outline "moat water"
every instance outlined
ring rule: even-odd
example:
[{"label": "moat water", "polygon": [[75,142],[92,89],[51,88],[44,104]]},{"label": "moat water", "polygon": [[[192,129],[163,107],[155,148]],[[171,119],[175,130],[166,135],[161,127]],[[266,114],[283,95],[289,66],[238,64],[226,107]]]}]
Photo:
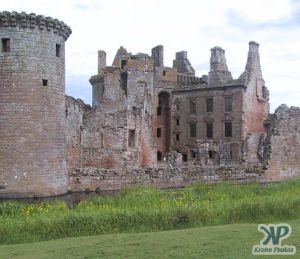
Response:
[{"label": "moat water", "polygon": [[116,195],[120,193],[120,191],[111,191],[105,190],[107,191],[87,192],[79,192],[69,193],[64,195],[49,197],[45,197],[25,198],[0,198],[0,203],[6,201],[17,201],[27,203],[35,203],[50,202],[61,201],[65,202],[68,207],[70,208],[74,208],[79,202],[84,201],[88,201],[100,196],[101,197],[112,196]]}]

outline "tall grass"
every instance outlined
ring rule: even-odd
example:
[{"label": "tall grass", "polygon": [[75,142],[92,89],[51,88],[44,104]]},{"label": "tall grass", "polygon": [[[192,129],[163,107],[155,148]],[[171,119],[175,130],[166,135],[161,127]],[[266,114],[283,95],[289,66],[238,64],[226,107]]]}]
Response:
[{"label": "tall grass", "polygon": [[227,183],[213,185],[195,184],[182,189],[172,190],[161,190],[149,187],[142,187],[126,188],[119,195],[107,197],[98,197],[91,201],[80,202],[76,208],[70,209],[62,202],[58,202],[34,204],[26,204],[18,202],[6,202],[0,203],[0,244],[31,242],[66,237],[110,233],[133,232],[166,230],[209,225],[247,222],[265,223],[300,218],[300,180],[262,186],[258,184],[235,185]]}]

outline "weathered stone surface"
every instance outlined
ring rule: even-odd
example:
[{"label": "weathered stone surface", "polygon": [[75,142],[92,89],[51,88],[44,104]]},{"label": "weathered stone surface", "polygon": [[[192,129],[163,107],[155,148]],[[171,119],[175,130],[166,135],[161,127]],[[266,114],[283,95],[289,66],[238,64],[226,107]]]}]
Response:
[{"label": "weathered stone surface", "polygon": [[[155,155],[151,124],[153,97],[153,72],[154,68],[152,59],[147,55],[141,53],[136,55],[128,55],[125,63],[120,62],[117,67],[107,67],[102,69],[101,75],[93,76],[90,81],[93,86],[93,110],[87,114],[83,120],[82,151],[82,157],[83,165],[90,166],[96,166],[102,168],[121,168],[125,167],[134,168],[149,166],[155,163]],[[116,55],[118,58],[126,53],[125,49],[121,48]]]},{"label": "weathered stone surface", "polygon": [[115,57],[113,62],[113,66],[119,66],[117,67],[121,66],[121,60],[126,60],[130,57],[130,53],[128,53],[126,49],[122,46],[118,49],[118,50]]},{"label": "weathered stone surface", "polygon": [[230,181],[239,182],[241,183],[259,181],[261,176],[264,172],[261,166],[250,166],[244,167],[231,165],[233,166],[213,167],[187,166],[178,168],[174,167],[150,168],[130,170],[123,169],[123,170],[104,169],[92,168],[80,168],[70,173],[71,190],[78,191],[86,189],[94,190],[98,189],[103,190],[118,190],[125,186],[140,185],[150,185],[163,188],[176,187],[182,187],[197,182],[207,182]]},{"label": "weathered stone surface", "polygon": [[267,169],[264,176],[266,180],[276,181],[288,178],[300,176],[300,108],[296,107],[292,107],[290,108],[285,105],[281,105],[276,109],[274,116],[272,116],[271,123],[265,143],[264,142],[265,152],[264,157]]},{"label": "weathered stone surface", "polygon": [[[68,181],[67,168],[65,156],[65,41],[71,32],[70,28],[57,20],[33,14],[1,12],[0,17],[0,40],[2,45],[0,51],[0,151],[0,187],[0,197],[48,196],[65,193],[68,189]],[[9,49],[4,50],[3,39],[10,39]]]},{"label": "weathered stone surface", "polygon": [[152,49],[152,57],[154,64],[155,67],[164,67],[164,50],[162,45],[160,45],[156,46],[156,47]]},{"label": "weathered stone surface", "polygon": [[181,51],[176,53],[176,58],[173,62],[173,68],[177,68],[177,72],[193,76],[195,75],[195,71],[187,57],[187,51]]},{"label": "weathered stone surface", "polygon": [[251,41],[249,44],[249,49],[246,67],[244,73],[240,76],[239,81],[240,81],[247,86],[244,99],[243,106],[244,113],[243,117],[244,123],[244,133],[243,137],[246,138],[248,133],[249,134],[253,133],[258,134],[266,133],[266,128],[263,123],[268,119],[269,112],[268,91],[265,86],[265,82],[262,76],[259,53],[259,44],[255,42]]},{"label": "weathered stone surface", "polygon": [[219,84],[223,85],[228,83],[232,78],[231,74],[229,71],[227,67],[225,55],[225,50],[219,47],[215,47],[211,49],[210,67],[210,71],[208,76],[208,80],[209,84]]},{"label": "weathered stone surface", "polygon": [[[122,48],[117,51],[115,67],[106,67],[89,81],[93,84],[93,109],[84,116],[83,125],[81,167],[76,170],[71,171],[72,189],[77,190],[87,188],[117,189],[128,184],[153,184],[161,187],[180,186],[192,181],[221,180],[255,180],[264,181],[268,180],[264,171],[271,153],[271,137],[268,133],[269,110],[268,95],[262,76],[257,43],[250,42],[247,62],[245,71],[239,79],[233,79],[227,67],[223,48],[217,47],[212,49],[210,76],[195,77],[185,52],[177,52],[173,68],[163,67],[163,49],[161,45],[152,49],[152,58],[145,54],[132,55]],[[132,146],[132,131],[135,135],[134,142],[136,146]],[[226,122],[231,126],[228,134],[226,127]],[[277,174],[280,170],[277,166],[274,170]],[[286,145],[285,139],[279,139],[282,143]],[[212,132],[207,132],[209,124]],[[195,125],[192,134],[191,124]]]},{"label": "weathered stone surface", "polygon": [[92,107],[79,100],[65,95],[64,82],[65,71],[64,44],[71,32],[70,28],[58,20],[33,14],[1,12],[0,17],[0,161],[0,196],[16,197],[58,195],[68,190],[101,189],[118,189],[125,185],[143,184],[164,187],[179,187],[195,181],[274,181],[300,175],[300,108],[280,106],[274,115],[269,114],[269,94],[262,76],[258,43],[250,42],[246,67],[239,79],[233,79],[226,65],[225,52],[221,47],[211,48],[210,71],[208,75],[197,77],[185,51],[177,52],[172,68],[164,66],[162,45],[152,48],[151,55],[143,53],[132,54],[122,47],[117,51],[112,67],[106,65],[106,54],[102,49],[98,53],[98,73],[90,78],[93,89]]},{"label": "weathered stone surface", "polygon": [[83,100],[77,99],[66,95],[66,154],[66,158],[68,169],[69,171],[81,166],[82,146],[83,122],[84,115],[91,111],[91,106],[84,104]]},{"label": "weathered stone surface", "polygon": [[34,29],[41,30],[41,31],[45,30],[51,33],[51,32],[60,36],[67,40],[72,32],[69,26],[68,26],[63,22],[58,20],[51,17],[45,17],[42,15],[37,15],[33,13],[28,14],[24,12],[19,13],[17,12],[9,12],[5,11],[0,13],[0,28],[16,28],[27,29],[25,28]]}]

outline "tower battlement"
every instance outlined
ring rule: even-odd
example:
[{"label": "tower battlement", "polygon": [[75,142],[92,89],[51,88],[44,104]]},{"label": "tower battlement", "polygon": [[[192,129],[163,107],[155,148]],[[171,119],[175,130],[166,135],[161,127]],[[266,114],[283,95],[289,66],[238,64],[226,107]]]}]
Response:
[{"label": "tower battlement", "polygon": [[33,13],[28,14],[24,12],[19,13],[14,11],[10,12],[5,11],[0,13],[0,28],[11,27],[15,28],[13,27],[36,29],[52,31],[54,33],[62,36],[66,41],[72,32],[71,28],[63,22],[58,20],[51,17],[46,17],[42,15],[37,15]]}]

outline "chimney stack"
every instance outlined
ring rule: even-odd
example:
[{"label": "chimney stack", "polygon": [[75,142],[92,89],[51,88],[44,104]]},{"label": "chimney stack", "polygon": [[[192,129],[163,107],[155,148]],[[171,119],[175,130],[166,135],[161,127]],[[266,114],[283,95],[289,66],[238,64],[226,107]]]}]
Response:
[{"label": "chimney stack", "polygon": [[98,74],[101,74],[104,67],[105,68],[106,66],[106,52],[102,50],[99,50],[98,53]]},{"label": "chimney stack", "polygon": [[226,83],[231,80],[232,80],[232,76],[229,70],[228,69],[226,62],[225,54],[225,50],[219,47],[215,47],[211,49],[210,67],[209,78],[209,84],[222,83]]},{"label": "chimney stack", "polygon": [[164,49],[162,45],[159,45],[155,47],[152,50],[152,58],[154,62],[154,66],[157,67],[164,67]]}]

